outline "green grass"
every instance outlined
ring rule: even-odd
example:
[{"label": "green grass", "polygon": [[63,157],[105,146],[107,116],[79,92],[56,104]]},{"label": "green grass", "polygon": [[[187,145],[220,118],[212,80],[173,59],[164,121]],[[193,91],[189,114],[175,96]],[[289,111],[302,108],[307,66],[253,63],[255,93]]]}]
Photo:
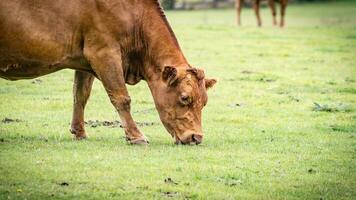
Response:
[{"label": "green grass", "polygon": [[[243,27],[234,27],[234,10],[183,11],[168,12],[167,15],[186,55],[191,64],[204,68],[208,76],[217,78],[219,82],[209,93],[209,101],[203,116],[205,135],[203,144],[198,146],[176,146],[161,124],[147,86],[144,82],[129,88],[132,99],[133,116],[137,122],[154,122],[153,126],[144,126],[140,129],[149,137],[151,144],[145,147],[127,145],[123,138],[124,134],[120,128],[102,127],[86,127],[91,137],[85,141],[73,141],[69,132],[72,108],[72,89],[73,71],[65,70],[40,78],[42,82],[33,83],[29,80],[10,82],[0,79],[0,120],[8,118],[21,120],[9,123],[0,123],[0,199],[158,199],[162,198],[185,199],[356,199],[356,56],[356,2],[338,2],[333,3],[293,4],[287,10],[287,27],[283,29],[271,26],[271,15],[266,8],[262,10],[264,27],[258,29],[251,9],[244,9],[242,19]],[[86,111],[86,120],[117,120],[118,116],[98,80],[96,81]],[[172,178],[173,182],[163,180]]]}]

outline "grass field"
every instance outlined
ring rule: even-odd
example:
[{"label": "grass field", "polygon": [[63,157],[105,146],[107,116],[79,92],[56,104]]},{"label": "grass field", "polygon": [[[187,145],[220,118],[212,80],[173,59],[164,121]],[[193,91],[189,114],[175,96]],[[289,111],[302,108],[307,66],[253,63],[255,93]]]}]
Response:
[{"label": "grass field", "polygon": [[[198,146],[176,146],[161,124],[145,81],[129,88],[132,99],[133,116],[152,143],[148,146],[131,146],[126,144],[122,130],[94,123],[86,127],[91,137],[84,141],[73,141],[69,131],[72,108],[72,89],[73,71],[67,70],[36,79],[11,82],[0,79],[0,153],[0,199],[163,199],[167,198],[178,199],[356,199],[356,2],[338,2],[332,3],[320,3],[292,5],[287,9],[286,28],[282,29],[272,26],[270,13],[266,8],[262,10],[264,27],[258,29],[252,10],[244,9],[242,17],[243,27],[235,27],[234,10],[188,11],[167,12],[168,18],[190,63],[205,69],[208,76],[217,78],[219,82],[209,93],[209,101],[203,116],[205,135],[203,144]],[[96,81],[86,111],[86,120],[113,121],[119,118],[99,81]]]}]

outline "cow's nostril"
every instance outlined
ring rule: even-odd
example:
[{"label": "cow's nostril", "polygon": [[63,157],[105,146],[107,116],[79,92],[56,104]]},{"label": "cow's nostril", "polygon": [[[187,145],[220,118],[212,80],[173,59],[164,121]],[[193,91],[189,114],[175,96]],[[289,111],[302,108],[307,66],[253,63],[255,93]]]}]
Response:
[{"label": "cow's nostril", "polygon": [[192,136],[192,140],[197,144],[200,144],[202,141],[202,137],[203,139],[202,135],[193,134]]}]

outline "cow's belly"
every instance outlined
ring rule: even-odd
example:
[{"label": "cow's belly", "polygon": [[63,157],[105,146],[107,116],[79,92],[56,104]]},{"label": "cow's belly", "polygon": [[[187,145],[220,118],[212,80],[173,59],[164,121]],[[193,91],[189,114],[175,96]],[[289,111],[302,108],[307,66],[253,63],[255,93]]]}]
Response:
[{"label": "cow's belly", "polygon": [[53,61],[33,59],[34,58],[27,58],[20,56],[13,58],[9,54],[5,56],[3,54],[0,60],[0,77],[6,79],[10,80],[29,79],[34,78],[45,75],[67,68],[78,70],[85,71],[93,73],[91,69],[89,64],[84,57],[78,56],[64,56],[58,59]]},{"label": "cow's belly", "polygon": [[28,62],[19,62],[0,64],[0,77],[3,78],[10,80],[29,79],[34,78],[54,72],[60,70],[60,68],[56,67],[52,67],[40,62],[36,62],[34,61],[30,62],[26,61]]}]

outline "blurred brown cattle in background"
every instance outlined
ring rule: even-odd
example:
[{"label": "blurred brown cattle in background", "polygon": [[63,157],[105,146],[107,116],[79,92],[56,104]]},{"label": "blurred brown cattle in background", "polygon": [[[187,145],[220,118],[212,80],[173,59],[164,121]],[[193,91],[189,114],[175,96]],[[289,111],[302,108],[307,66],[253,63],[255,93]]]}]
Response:
[{"label": "blurred brown cattle in background", "polygon": [[[262,23],[259,11],[260,5],[260,1],[262,0],[252,0],[253,8],[255,12],[257,19],[257,23],[259,27],[260,25],[261,27]],[[281,8],[280,14],[281,13],[280,27],[283,27],[284,25],[284,20],[285,12],[288,1],[289,0],[277,0],[278,3],[279,1]],[[241,11],[244,0],[236,0],[237,18],[237,24],[240,25],[241,25]],[[273,19],[273,24],[276,25],[277,25],[276,15],[276,11],[275,0],[267,0],[268,2],[269,7],[271,8]]]}]

